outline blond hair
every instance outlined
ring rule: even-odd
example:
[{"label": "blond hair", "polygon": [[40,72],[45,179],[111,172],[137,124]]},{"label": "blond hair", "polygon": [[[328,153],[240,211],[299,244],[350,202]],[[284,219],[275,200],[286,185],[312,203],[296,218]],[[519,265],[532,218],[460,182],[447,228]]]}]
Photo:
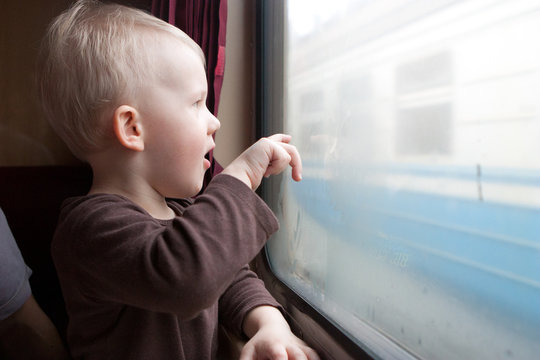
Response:
[{"label": "blond hair", "polygon": [[151,79],[155,69],[147,51],[149,47],[155,45],[158,34],[167,34],[181,41],[200,55],[204,64],[204,56],[199,46],[179,29],[143,11],[116,4],[104,4],[94,0],[79,0],[51,23],[43,40],[37,72],[39,93],[45,115],[53,128],[77,157],[84,160],[88,154],[99,149],[105,139],[111,136],[112,123],[109,127],[104,120],[107,111],[113,111],[123,99],[135,96],[138,90]]}]

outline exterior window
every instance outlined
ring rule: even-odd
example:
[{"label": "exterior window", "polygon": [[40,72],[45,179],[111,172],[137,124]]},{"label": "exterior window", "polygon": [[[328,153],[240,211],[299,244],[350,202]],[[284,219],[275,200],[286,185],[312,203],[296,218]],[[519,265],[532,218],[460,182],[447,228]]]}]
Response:
[{"label": "exterior window", "polygon": [[482,1],[418,0],[358,1],[348,0],[318,1],[285,0],[283,35],[266,46],[281,47],[282,57],[268,57],[266,66],[280,66],[283,79],[267,91],[282,99],[283,116],[270,116],[270,126],[291,134],[304,160],[303,182],[294,183],[288,175],[269,180],[264,194],[280,219],[281,229],[269,242],[266,249],[272,272],[370,354],[384,358],[386,349],[372,338],[381,336],[405,355],[423,359],[533,359],[540,353],[540,133],[540,1]]},{"label": "exterior window", "polygon": [[396,118],[397,123],[396,128],[397,152],[401,154],[450,154],[450,149],[452,129],[451,124],[452,116],[452,109],[451,105],[447,103],[416,107],[399,109]]}]

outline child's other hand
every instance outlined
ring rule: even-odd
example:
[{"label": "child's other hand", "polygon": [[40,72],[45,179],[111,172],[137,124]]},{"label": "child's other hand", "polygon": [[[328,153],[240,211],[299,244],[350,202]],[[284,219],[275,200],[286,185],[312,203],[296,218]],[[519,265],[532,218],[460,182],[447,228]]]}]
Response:
[{"label": "child's other hand", "polygon": [[318,354],[292,333],[287,323],[279,311],[275,308],[268,306],[261,306],[255,308],[249,313],[244,321],[244,332],[252,338],[244,345],[240,356],[240,360],[320,360]]},{"label": "child's other hand", "polygon": [[295,146],[289,144],[292,136],[284,134],[276,134],[266,138],[262,138],[245,151],[228,166],[223,171],[224,174],[228,174],[241,180],[254,190],[260,185],[263,177],[267,177],[271,175],[278,174],[285,170],[289,164],[292,168],[292,177],[296,182],[301,180],[302,165],[300,156]]},{"label": "child's other hand", "polygon": [[266,328],[262,328],[247,342],[243,348],[240,356],[240,360],[321,360],[316,352],[308,346],[301,340],[294,335],[288,328],[267,326]]}]

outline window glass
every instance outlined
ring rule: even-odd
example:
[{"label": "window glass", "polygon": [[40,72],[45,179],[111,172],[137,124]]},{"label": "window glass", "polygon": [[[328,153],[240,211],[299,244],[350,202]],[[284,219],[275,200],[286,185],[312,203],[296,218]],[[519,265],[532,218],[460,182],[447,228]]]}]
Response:
[{"label": "window glass", "polygon": [[303,181],[295,183],[288,177],[280,178],[269,196],[280,199],[274,207],[282,226],[266,247],[275,274],[360,344],[367,344],[361,330],[367,327],[386,337],[414,356],[426,359],[533,359],[540,354],[540,138],[540,1],[362,0],[292,0],[285,3],[283,130],[291,134],[304,159]]}]

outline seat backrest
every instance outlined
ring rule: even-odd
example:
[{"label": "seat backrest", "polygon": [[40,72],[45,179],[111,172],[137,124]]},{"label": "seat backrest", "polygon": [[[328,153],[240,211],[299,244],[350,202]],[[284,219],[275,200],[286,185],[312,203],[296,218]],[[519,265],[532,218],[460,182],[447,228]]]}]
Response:
[{"label": "seat backrest", "polygon": [[0,167],[0,205],[7,219],[12,232],[26,263],[33,271],[30,281],[32,292],[38,304],[49,317],[57,328],[60,335],[64,340],[67,323],[67,315],[57,276],[50,253],[50,245],[56,225],[61,203],[67,197],[86,194],[91,184],[91,171],[87,166],[50,166],[28,167]]}]

